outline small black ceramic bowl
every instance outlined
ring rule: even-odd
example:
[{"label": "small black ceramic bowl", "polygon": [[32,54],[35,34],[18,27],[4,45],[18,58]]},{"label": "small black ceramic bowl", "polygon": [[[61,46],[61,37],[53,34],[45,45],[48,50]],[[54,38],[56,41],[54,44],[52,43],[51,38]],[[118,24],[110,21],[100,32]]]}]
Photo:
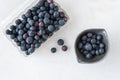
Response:
[{"label": "small black ceramic bowl", "polygon": [[[84,31],[80,34],[79,34],[76,40],[75,45],[75,50],[77,57],[78,62],[81,63],[91,63],[99,61],[104,58],[107,53],[108,49],[108,45],[109,47],[108,42],[108,38],[107,33],[105,29],[89,29]],[[105,45],[105,53],[101,55],[97,56],[95,56],[95,57],[90,59],[86,59],[80,51],[78,47],[79,44],[78,43],[80,42],[80,38],[85,34],[90,32],[98,34],[101,34],[103,37],[103,42]]]}]

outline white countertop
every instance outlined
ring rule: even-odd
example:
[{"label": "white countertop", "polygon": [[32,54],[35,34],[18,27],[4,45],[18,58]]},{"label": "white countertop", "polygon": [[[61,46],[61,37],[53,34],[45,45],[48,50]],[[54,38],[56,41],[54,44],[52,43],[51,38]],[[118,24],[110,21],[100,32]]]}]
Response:
[{"label": "white countertop", "polygon": [[[120,0],[56,0],[56,2],[60,4],[60,5],[68,14],[70,18],[70,19],[66,25],[52,37],[44,44],[32,55],[28,57],[25,57],[21,54],[18,51],[4,35],[3,32],[4,27],[0,25],[0,80],[120,80],[120,35],[119,37],[120,31]],[[88,29],[92,29],[90,28],[105,28],[108,33],[109,41],[110,43],[108,55],[105,58],[105,59],[97,63],[91,64],[79,64],[77,61],[74,49],[74,43],[76,38],[78,34],[84,30]],[[22,4],[26,0],[0,0],[0,22],[2,23],[6,17],[8,17],[10,13],[11,13]],[[65,40],[65,44],[69,46],[69,50],[66,52],[62,52],[56,42],[59,38],[63,38]],[[55,55],[50,52],[50,48],[55,46],[56,47],[57,47],[58,51]]]}]

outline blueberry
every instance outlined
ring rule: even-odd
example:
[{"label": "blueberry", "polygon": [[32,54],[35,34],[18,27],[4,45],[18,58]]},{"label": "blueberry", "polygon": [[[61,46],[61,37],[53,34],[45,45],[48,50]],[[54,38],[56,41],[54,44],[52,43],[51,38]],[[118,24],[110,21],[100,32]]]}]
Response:
[{"label": "blueberry", "polygon": [[33,37],[37,40],[41,39],[40,38],[40,37],[36,35]]},{"label": "blueberry", "polygon": [[17,42],[17,46],[20,46],[22,44],[19,42]]},{"label": "blueberry", "polygon": [[12,30],[12,33],[16,35],[17,35],[17,34],[16,30]]},{"label": "blueberry", "polygon": [[49,3],[47,2],[45,2],[45,7],[49,7]]},{"label": "blueberry", "polygon": [[84,55],[88,54],[88,51],[84,51],[83,53]]},{"label": "blueberry", "polygon": [[58,6],[55,6],[54,9],[56,11],[60,10],[59,9]]},{"label": "blueberry", "polygon": [[86,48],[84,49],[88,51],[92,50],[92,45],[90,43],[86,43],[84,47]]},{"label": "blueberry", "polygon": [[87,38],[87,42],[90,42],[91,40],[91,38]]},{"label": "blueberry", "polygon": [[42,45],[40,43],[36,43],[35,46],[35,48],[38,48]]},{"label": "blueberry", "polygon": [[99,53],[102,54],[106,53],[105,52],[105,50],[101,48],[100,50],[99,48]]},{"label": "blueberry", "polygon": [[57,49],[55,48],[51,48],[51,51],[52,53],[56,53]]},{"label": "blueberry", "polygon": [[24,15],[22,15],[22,19],[26,20],[28,18]]},{"label": "blueberry", "polygon": [[93,55],[95,55],[95,50],[92,50],[91,53]]},{"label": "blueberry", "polygon": [[18,35],[17,37],[19,41],[22,41],[23,39],[22,35]]},{"label": "blueberry", "polygon": [[96,43],[96,39],[91,39],[91,43],[93,44]]},{"label": "blueberry", "polygon": [[83,37],[82,35],[82,41],[85,41],[87,38],[88,37],[84,35]]},{"label": "blueberry", "polygon": [[57,17],[55,18],[59,17],[59,12],[57,11],[55,11],[53,15],[55,16],[53,17]]},{"label": "blueberry", "polygon": [[79,43],[78,46],[79,50],[80,49],[83,47],[83,43]]},{"label": "blueberry", "polygon": [[50,3],[50,7],[52,10],[55,6],[54,3]]},{"label": "blueberry", "polygon": [[98,56],[99,54],[100,56],[99,50],[96,50],[95,54]]},{"label": "blueberry", "polygon": [[54,1],[52,0],[47,0],[48,3],[52,3]]},{"label": "blueberry", "polygon": [[11,30],[15,30],[16,28],[16,26],[12,25],[10,27]]},{"label": "blueberry", "polygon": [[45,24],[49,24],[50,22],[49,18],[44,18],[44,20],[43,20]]},{"label": "blueberry", "polygon": [[54,10],[50,10],[49,13],[52,14],[54,13]]},{"label": "blueberry", "polygon": [[55,28],[53,25],[49,25],[48,28],[49,31],[52,32],[56,29]]},{"label": "blueberry", "polygon": [[92,44],[92,46],[95,50],[97,47],[97,45],[96,44]]},{"label": "blueberry", "polygon": [[41,11],[38,16],[40,18],[42,18],[44,15],[43,11],[42,13]]},{"label": "blueberry", "polygon": [[29,20],[29,22],[28,22],[31,26],[34,25],[34,21],[33,20]]},{"label": "blueberry", "polygon": [[33,53],[34,52],[34,48],[29,48],[28,51],[28,53]]},{"label": "blueberry", "polygon": [[47,12],[44,16],[44,17],[49,18],[50,18],[50,16]]},{"label": "blueberry", "polygon": [[47,40],[48,36],[49,35],[45,34],[41,36],[43,37],[42,38],[45,40]]},{"label": "blueberry", "polygon": [[32,18],[36,21],[39,19],[37,18],[39,17],[35,16]]},{"label": "blueberry", "polygon": [[91,33],[87,33],[87,37],[90,38],[91,38],[93,34]]},{"label": "blueberry", "polygon": [[26,43],[23,39],[23,41],[21,41],[21,45],[24,46],[26,45]]},{"label": "blueberry", "polygon": [[41,35],[45,34],[45,31],[41,29],[39,31],[40,36]]},{"label": "blueberry", "polygon": [[32,31],[28,31],[28,35],[30,36],[34,36],[36,34]]},{"label": "blueberry", "polygon": [[29,49],[31,46],[32,45],[26,44],[26,48]]},{"label": "blueberry", "polygon": [[40,6],[40,10],[43,11],[46,9],[43,5],[41,8]]},{"label": "blueberry", "polygon": [[7,36],[8,35],[11,35],[12,33],[13,32],[8,29],[6,31]]},{"label": "blueberry", "polygon": [[44,19],[39,19],[39,22],[42,22],[43,20]]},{"label": "blueberry", "polygon": [[25,46],[21,46],[20,48],[22,51],[26,51],[26,47]]},{"label": "blueberry", "polygon": [[39,22],[36,21],[35,23],[35,27],[38,27],[39,26]]},{"label": "blueberry", "polygon": [[92,54],[89,53],[84,56],[86,57],[84,58],[89,59],[93,58]]},{"label": "blueberry", "polygon": [[60,17],[63,18],[65,16],[64,12],[59,12]]},{"label": "blueberry", "polygon": [[24,33],[24,31],[23,30],[19,30],[18,33],[19,35],[23,35]]},{"label": "blueberry", "polygon": [[34,48],[36,46],[33,44],[31,44],[31,48]]},{"label": "blueberry", "polygon": [[28,29],[30,28],[30,24],[28,22],[26,25],[27,30]]},{"label": "blueberry", "polygon": [[33,42],[33,38],[32,37],[28,37],[26,40],[27,43],[30,44]]},{"label": "blueberry", "polygon": [[62,26],[65,24],[65,21],[61,19],[60,21],[59,19],[59,25]]},{"label": "blueberry", "polygon": [[23,36],[24,40],[25,39],[29,36],[28,35],[26,32]]},{"label": "blueberry", "polygon": [[11,39],[13,39],[17,37],[13,34],[11,35],[10,36]]},{"label": "blueberry", "polygon": [[22,22],[21,24],[19,24],[18,28],[21,29],[25,26],[24,25]]},{"label": "blueberry", "polygon": [[31,30],[33,31],[37,29],[36,28],[35,26],[31,26],[30,29]]},{"label": "blueberry", "polygon": [[44,25],[45,24],[41,21],[39,24],[40,27],[43,27]]},{"label": "blueberry", "polygon": [[104,48],[106,46],[102,43],[100,43],[99,46],[100,48]]},{"label": "blueberry", "polygon": [[100,40],[104,37],[100,34],[97,35],[97,40]]},{"label": "blueberry", "polygon": [[20,19],[18,19],[14,22],[18,25],[22,22]]},{"label": "blueberry", "polygon": [[26,55],[30,55],[30,52],[29,54],[27,49],[25,52]]},{"label": "blueberry", "polygon": [[24,15],[27,17],[31,17],[32,15],[31,11],[29,11]]},{"label": "blueberry", "polygon": [[65,51],[69,50],[68,49],[68,48],[65,44],[63,47],[62,45],[62,50]]},{"label": "blueberry", "polygon": [[60,46],[64,45],[64,40],[63,39],[59,39],[57,42],[59,46],[60,44]]},{"label": "blueberry", "polygon": [[37,7],[32,7],[31,9],[32,11],[36,11],[37,9]]}]

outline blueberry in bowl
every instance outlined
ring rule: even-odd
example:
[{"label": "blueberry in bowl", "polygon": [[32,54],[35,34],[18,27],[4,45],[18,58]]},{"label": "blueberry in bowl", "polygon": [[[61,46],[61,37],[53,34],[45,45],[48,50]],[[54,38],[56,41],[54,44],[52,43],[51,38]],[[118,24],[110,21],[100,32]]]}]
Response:
[{"label": "blueberry in bowl", "polygon": [[77,57],[78,62],[80,63],[84,62],[82,63],[91,63],[99,61],[104,58],[107,53],[108,49],[108,44],[109,46],[108,42],[108,38],[107,33],[105,29],[90,29],[83,31],[77,38],[75,44],[75,49]]}]

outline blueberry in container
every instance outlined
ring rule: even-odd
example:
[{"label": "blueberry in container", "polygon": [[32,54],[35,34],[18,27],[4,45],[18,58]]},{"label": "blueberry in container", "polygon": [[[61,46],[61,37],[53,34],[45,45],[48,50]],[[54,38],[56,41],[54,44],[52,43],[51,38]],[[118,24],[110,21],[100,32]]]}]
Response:
[{"label": "blueberry in container", "polygon": [[97,62],[103,59],[106,55],[108,51],[109,43],[107,33],[105,29],[89,29],[82,32],[82,33],[78,35],[78,36],[75,43],[75,50],[78,62],[81,63],[92,63]]},{"label": "blueberry in container", "polygon": [[2,26],[6,26],[4,32],[8,39],[19,49],[20,53],[23,53],[25,55],[29,55],[35,52],[35,50],[41,46],[47,39],[53,35],[50,35],[54,33],[67,23],[68,19],[69,19],[67,15],[64,10],[60,8],[60,7],[55,1],[51,0],[29,0],[25,2],[20,8],[16,9],[16,11],[4,21],[4,25]]}]

